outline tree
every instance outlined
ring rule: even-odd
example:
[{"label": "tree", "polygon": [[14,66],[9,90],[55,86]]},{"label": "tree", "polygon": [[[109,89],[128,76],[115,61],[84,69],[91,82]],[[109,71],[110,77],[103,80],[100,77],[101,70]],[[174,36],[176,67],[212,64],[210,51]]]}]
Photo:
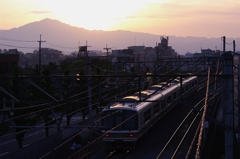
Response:
[{"label": "tree", "polygon": [[[30,126],[35,124],[36,122],[36,118],[33,116],[28,116],[23,114],[29,114],[31,111],[31,109],[19,109],[15,110],[13,109],[11,113],[7,114],[9,115],[9,118],[11,118],[14,116],[17,118],[13,118],[12,121],[13,121],[15,126],[17,126],[15,130],[16,132],[15,138],[18,142],[18,147],[21,148],[22,148],[22,142],[24,138],[26,131],[30,128],[24,128],[24,126]],[[14,72],[14,75],[12,85],[12,91],[15,98],[19,99],[23,98],[22,97],[20,93],[20,85],[22,85],[21,81],[19,77],[21,74],[18,68],[16,68]],[[14,102],[13,104],[15,108],[19,108],[26,107],[26,104],[23,103],[22,104],[20,100],[19,102]]]},{"label": "tree", "polygon": [[8,52],[5,48],[2,52],[3,53],[7,53]]},{"label": "tree", "polygon": [[77,102],[78,101],[77,105],[78,104],[80,109],[82,113],[83,120],[85,120],[85,118],[88,113],[88,97],[87,90],[88,88],[86,82],[87,84],[88,79],[87,78],[89,77],[84,76],[85,74],[83,70],[81,69],[79,74],[80,76],[79,80],[76,80],[76,83],[80,86],[81,90],[80,89],[81,93],[79,95]]},{"label": "tree", "polygon": [[50,62],[48,65],[48,69],[51,70],[57,70],[57,66],[55,62]]},{"label": "tree", "polygon": [[66,109],[66,113],[67,123],[66,121],[67,126],[70,126],[70,123],[72,116],[76,114],[77,107],[76,106],[76,105],[71,102],[69,104],[69,88],[70,84],[72,81],[72,80],[69,76],[69,70],[66,70],[64,73],[64,77],[62,87],[63,85],[63,90],[62,94],[65,100],[66,100],[65,111]]},{"label": "tree", "polygon": [[[53,83],[50,76],[50,72],[48,68],[44,68],[43,72],[42,73],[44,77],[43,77],[41,82],[40,84],[41,88],[42,88],[49,94],[53,96],[55,89],[56,88],[52,86],[53,84]],[[49,128],[48,126],[54,123],[55,123],[55,122],[50,115],[53,113],[49,110],[51,109],[47,109],[47,110],[41,112],[41,116],[43,119],[45,123],[45,130],[46,136],[48,136]],[[48,100],[49,96],[48,98],[46,95],[44,96],[43,97],[44,100]],[[51,107],[50,103],[49,106],[50,107]]]}]

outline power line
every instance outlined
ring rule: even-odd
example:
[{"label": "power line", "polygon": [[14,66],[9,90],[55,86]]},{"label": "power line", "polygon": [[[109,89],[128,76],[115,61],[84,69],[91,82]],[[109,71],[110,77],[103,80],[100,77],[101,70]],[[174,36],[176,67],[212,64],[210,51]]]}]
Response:
[{"label": "power line", "polygon": [[77,49],[77,47],[68,47],[59,45],[51,42],[49,42],[45,43],[51,47],[51,45],[61,48],[70,49]]},{"label": "power line", "polygon": [[16,48],[21,48],[32,49],[36,49],[36,47],[31,47],[19,46],[9,45],[0,43],[1,46],[6,46]]},{"label": "power line", "polygon": [[42,42],[46,42],[47,41],[42,41],[41,38],[41,33],[40,36],[40,41],[38,41],[39,43],[39,75],[41,72],[41,44]]},{"label": "power line", "polygon": [[23,40],[13,39],[0,36],[0,39],[3,40],[9,41],[20,42],[35,42],[37,41],[33,41]]}]

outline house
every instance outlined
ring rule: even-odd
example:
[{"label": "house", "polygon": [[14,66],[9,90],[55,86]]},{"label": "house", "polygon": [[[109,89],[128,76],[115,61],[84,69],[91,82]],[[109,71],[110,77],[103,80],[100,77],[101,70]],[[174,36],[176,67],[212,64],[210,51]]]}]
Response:
[{"label": "house", "polygon": [[4,53],[1,53],[0,56],[0,76],[9,76],[13,75],[14,69],[18,67],[19,57],[19,53],[17,49],[9,49],[8,52]]}]

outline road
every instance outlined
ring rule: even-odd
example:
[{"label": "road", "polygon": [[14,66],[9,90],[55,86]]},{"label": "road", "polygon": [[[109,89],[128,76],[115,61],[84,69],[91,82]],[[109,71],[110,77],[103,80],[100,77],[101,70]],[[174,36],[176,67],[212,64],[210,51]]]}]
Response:
[{"label": "road", "polygon": [[[10,128],[9,132],[4,135],[0,137],[0,158],[9,153],[10,153],[14,152],[18,150],[18,143],[15,139],[15,137],[14,132],[15,132],[14,128]],[[40,140],[45,138],[45,131],[44,127],[40,126],[42,127],[35,127],[26,132],[25,135],[23,142],[23,147],[25,147],[34,143]],[[77,124],[82,121],[82,118],[81,113],[77,113],[76,115],[71,118],[71,126],[73,126]],[[57,132],[57,125],[55,124],[51,125],[55,128],[49,128],[49,136]],[[61,123],[61,126],[66,126],[66,117],[63,117],[63,119]],[[39,120],[38,125],[42,125],[44,122]],[[60,117],[61,113],[56,113],[56,117]],[[95,115],[96,113],[94,110],[92,114]],[[86,119],[88,118],[87,116]]]}]

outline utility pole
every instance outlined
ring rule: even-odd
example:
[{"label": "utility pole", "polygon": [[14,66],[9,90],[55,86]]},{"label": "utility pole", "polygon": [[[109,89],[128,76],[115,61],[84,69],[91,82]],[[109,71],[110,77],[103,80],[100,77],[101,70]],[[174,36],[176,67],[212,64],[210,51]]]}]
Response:
[{"label": "utility pole", "polygon": [[[86,47],[92,47],[87,45],[88,41],[86,41]],[[87,49],[86,52],[87,53]],[[87,55],[87,56],[88,56],[89,55]]]},{"label": "utility pole", "polygon": [[[158,46],[156,42],[156,48],[155,46],[156,54],[156,64],[155,68],[156,66],[155,70],[155,74],[160,74],[159,69],[159,51],[158,53],[159,49],[158,51]],[[159,78],[157,75],[157,81],[159,84]]]},{"label": "utility pole", "polygon": [[105,50],[107,50],[107,63],[106,62],[107,66],[107,74],[108,72],[108,52],[109,54],[108,50],[111,50],[111,48],[108,48],[106,43],[106,48],[102,48]]},{"label": "utility pole", "polygon": [[221,37],[223,38],[223,54],[225,54],[225,49],[226,41],[226,37],[225,36]]},{"label": "utility pole", "polygon": [[[88,113],[89,125],[93,124],[92,123],[92,100],[91,96],[92,96],[91,86],[91,82],[89,82],[88,85],[88,105],[89,115]],[[86,49],[84,49],[86,57],[86,72],[88,77],[88,81],[91,81],[91,76],[90,78],[91,72],[91,61],[88,55],[88,53],[87,48],[92,46],[88,46],[87,41],[86,42],[86,46],[84,48]],[[92,136],[91,137],[92,139]]]},{"label": "utility pole", "polygon": [[225,48],[226,50],[225,44],[226,46],[226,39],[224,35],[223,38],[223,56],[224,60],[223,73],[225,75],[224,78],[224,83],[223,87],[224,91],[223,100],[223,109],[224,119],[224,123],[227,128],[226,130],[225,128],[225,158],[228,159],[232,159],[233,157],[233,137],[234,131],[233,133],[234,126],[234,122],[233,115],[234,117],[233,106],[233,78],[232,80],[233,72],[233,57],[231,53],[230,52],[226,53]]},{"label": "utility pole", "polygon": [[223,100],[223,107],[224,119],[224,123],[226,127],[225,132],[225,158],[228,159],[233,159],[233,151],[234,125],[234,121],[233,98],[233,57],[230,51],[226,53],[225,52],[223,56],[224,60],[223,72],[224,76],[224,83],[223,87],[224,91]]},{"label": "utility pole", "polygon": [[38,41],[39,43],[39,76],[41,73],[41,44],[42,42],[46,42],[47,41],[42,41],[41,38],[41,33],[40,36],[40,41]]},{"label": "utility pole", "polygon": [[235,40],[233,40],[233,54],[235,54],[235,47],[236,49],[235,44]]}]

